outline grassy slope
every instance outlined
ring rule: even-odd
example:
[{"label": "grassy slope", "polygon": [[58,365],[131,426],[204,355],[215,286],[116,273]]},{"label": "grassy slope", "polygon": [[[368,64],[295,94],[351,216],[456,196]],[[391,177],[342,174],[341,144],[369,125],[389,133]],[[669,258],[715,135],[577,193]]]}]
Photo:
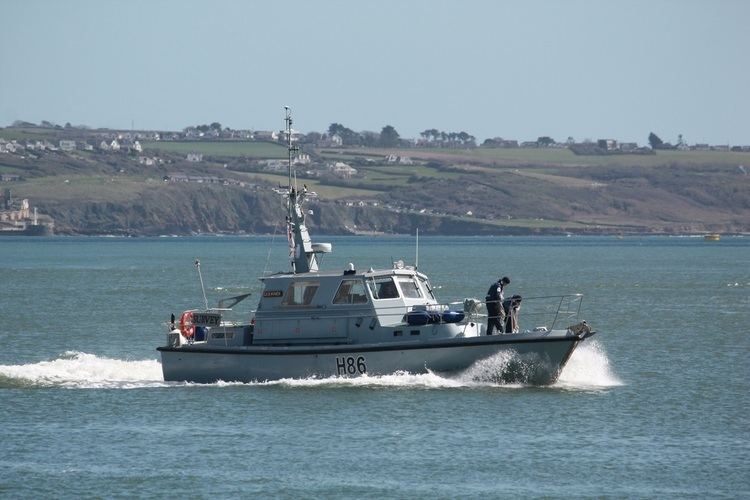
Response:
[{"label": "grassy slope", "polygon": [[451,162],[473,162],[488,165],[508,166],[541,165],[554,165],[559,167],[574,166],[634,166],[649,167],[674,164],[687,166],[694,165],[750,165],[750,153],[740,152],[705,151],[659,151],[652,155],[576,155],[568,149],[538,148],[508,148],[442,149],[437,148],[423,149],[389,150],[370,148],[351,151],[374,156],[383,156],[387,154],[394,154],[428,160],[439,160]]},{"label": "grassy slope", "polygon": [[60,133],[60,131],[53,129],[27,129],[5,128],[0,128],[0,137],[10,140],[52,140],[57,138]]},{"label": "grassy slope", "polygon": [[247,141],[228,141],[218,142],[196,141],[156,141],[142,143],[144,151],[173,153],[177,154],[200,153],[205,155],[235,157],[244,157],[270,159],[279,159],[287,157],[287,151],[284,146],[276,143]]},{"label": "grassy slope", "polygon": [[146,189],[160,188],[164,183],[159,178],[140,176],[108,175],[64,175],[43,177],[23,182],[14,183],[13,188],[17,197],[26,197],[36,200],[42,199],[47,201],[62,202],[74,202],[78,200],[84,200],[92,202],[106,202],[115,203],[134,200]]},{"label": "grassy slope", "polygon": [[[339,186],[327,186],[320,183],[320,181],[311,179],[298,179],[298,185],[306,184],[311,191],[315,191],[322,199],[336,199],[358,197],[370,197],[382,193],[382,191],[365,189],[341,187]],[[259,173],[238,173],[236,174],[247,178],[251,181],[255,178],[269,182],[273,184],[283,186],[287,184],[288,180],[288,176],[279,174]]]}]

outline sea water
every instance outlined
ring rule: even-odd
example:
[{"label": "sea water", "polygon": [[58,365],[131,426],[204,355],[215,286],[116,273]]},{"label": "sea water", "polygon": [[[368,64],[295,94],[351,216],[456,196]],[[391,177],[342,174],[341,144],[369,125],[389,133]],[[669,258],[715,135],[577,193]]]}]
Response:
[{"label": "sea water", "polygon": [[[429,275],[441,301],[483,296],[491,282],[504,275],[512,277],[509,291],[528,297],[583,292],[583,315],[599,333],[575,351],[557,383],[548,387],[483,382],[482,371],[492,371],[502,359],[490,360],[454,377],[403,373],[377,377],[288,380],[247,384],[221,383],[206,385],[163,382],[156,346],[164,344],[168,315],[204,305],[194,260],[199,259],[210,306],[222,297],[251,293],[232,313],[246,320],[257,303],[261,275],[289,268],[285,238],[274,237],[115,238],[8,238],[0,240],[0,479],[0,497],[313,497],[317,498],[554,497],[750,497],[750,339],[750,239],[725,237],[718,243],[696,238],[638,237],[420,238],[419,269]],[[321,266],[327,269],[390,267],[394,259],[413,264],[417,256],[413,237],[317,237],[335,246]]]}]

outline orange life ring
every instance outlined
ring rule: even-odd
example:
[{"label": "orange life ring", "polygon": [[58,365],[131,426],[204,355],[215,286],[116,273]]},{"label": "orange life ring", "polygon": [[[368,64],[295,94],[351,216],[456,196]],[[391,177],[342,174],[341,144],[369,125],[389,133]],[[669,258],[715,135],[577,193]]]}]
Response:
[{"label": "orange life ring", "polygon": [[187,339],[193,339],[195,332],[195,325],[193,321],[193,311],[186,311],[182,313],[179,322],[179,328],[182,335]]}]

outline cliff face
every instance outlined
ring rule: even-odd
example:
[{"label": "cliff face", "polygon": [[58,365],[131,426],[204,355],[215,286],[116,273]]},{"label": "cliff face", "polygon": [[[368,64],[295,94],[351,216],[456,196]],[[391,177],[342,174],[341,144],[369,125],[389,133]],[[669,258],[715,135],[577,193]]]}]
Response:
[{"label": "cliff face", "polygon": [[[284,197],[269,190],[250,191],[221,186],[185,184],[181,185],[167,185],[140,192],[135,199],[117,202],[77,201],[53,201],[40,204],[41,208],[55,219],[57,234],[115,234],[144,235],[214,233],[237,233],[266,234],[283,231],[285,210]],[[422,234],[451,234],[460,235],[529,233],[521,228],[506,230],[480,222],[462,221],[452,218],[393,211],[377,207],[353,207],[332,202],[312,201],[304,207],[313,213],[307,216],[308,224],[316,233],[333,234],[351,234],[362,232],[413,234],[418,227]]]},{"label": "cliff face", "polygon": [[44,210],[55,218],[58,234],[140,234],[144,235],[210,233],[233,233],[237,232],[260,233],[273,232],[274,224],[283,219],[283,208],[281,197],[271,192],[249,192],[220,186],[198,185],[167,185],[139,192],[134,199],[116,202],[85,201],[55,201],[44,204]]},{"label": "cliff face", "polygon": [[[39,203],[40,210],[55,218],[56,234],[112,234],[145,235],[215,233],[269,234],[283,231],[285,208],[284,197],[268,189],[248,190],[230,186],[189,184],[163,184],[143,190],[124,200],[112,201],[76,200],[47,200]],[[417,211],[395,210],[371,206],[349,206],[331,201],[309,200],[304,209],[313,211],[307,218],[309,226],[318,234],[394,233],[399,234],[414,234],[417,228],[423,234],[461,235],[508,234],[560,234],[566,232],[609,233],[631,232],[636,233],[663,232],[681,233],[704,230],[723,232],[739,232],[747,230],[742,216],[735,220],[698,225],[675,217],[657,226],[632,219],[631,223],[578,225],[574,223],[539,224],[499,225],[486,220],[422,214]],[[626,209],[632,211],[649,209],[655,202],[645,199],[641,204]],[[586,209],[593,211],[599,198],[588,196]],[[613,201],[608,200],[599,208],[604,214]],[[649,215],[666,213],[655,208]],[[537,203],[544,203],[544,198],[537,197]],[[691,220],[700,220],[700,214]]]}]

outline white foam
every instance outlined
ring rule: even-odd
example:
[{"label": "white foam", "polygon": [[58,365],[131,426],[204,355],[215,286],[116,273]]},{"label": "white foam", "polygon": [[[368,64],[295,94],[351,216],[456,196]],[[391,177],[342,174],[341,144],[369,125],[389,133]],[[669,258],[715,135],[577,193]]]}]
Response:
[{"label": "white foam", "polygon": [[603,347],[597,340],[589,339],[579,345],[572,355],[554,386],[569,389],[593,389],[625,385],[613,372]]},{"label": "white foam", "polygon": [[113,359],[80,352],[70,351],[53,360],[23,365],[0,365],[0,375],[32,385],[74,388],[126,388],[163,387],[167,385],[163,380],[161,365],[157,360],[137,360],[133,361]]},{"label": "white foam", "polygon": [[296,379],[285,379],[260,383],[256,385],[277,385],[293,387],[358,387],[362,388],[373,387],[396,388],[423,388],[427,389],[440,388],[452,388],[463,387],[476,384],[469,384],[463,381],[442,377],[431,372],[423,374],[414,374],[407,372],[400,371],[393,374],[385,375],[365,375],[351,378],[339,377]]},{"label": "white foam", "polygon": [[466,370],[456,376],[456,379],[461,381],[468,386],[501,386],[507,388],[518,388],[526,386],[519,382],[515,383],[503,382],[499,381],[499,375],[506,371],[508,365],[516,359],[516,355],[512,352],[500,352],[488,358],[483,359],[475,363]]},{"label": "white foam", "polygon": [[240,291],[252,289],[252,286],[234,285],[230,285],[226,286],[216,286],[209,289],[217,292],[236,291]]}]

